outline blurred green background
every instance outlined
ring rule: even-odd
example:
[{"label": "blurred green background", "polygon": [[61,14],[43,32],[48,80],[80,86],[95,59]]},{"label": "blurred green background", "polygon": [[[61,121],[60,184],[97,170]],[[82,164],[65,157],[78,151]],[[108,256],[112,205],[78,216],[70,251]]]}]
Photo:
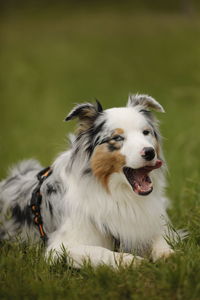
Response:
[{"label": "blurred green background", "polygon": [[161,130],[164,137],[165,156],[169,165],[169,184],[168,193],[177,209],[173,216],[178,219],[182,204],[181,199],[191,182],[198,182],[200,166],[199,154],[200,66],[200,30],[199,1],[157,1],[132,1],[1,1],[0,20],[1,47],[0,54],[1,77],[0,82],[0,160],[1,164],[0,173],[1,178],[5,176],[8,166],[22,159],[32,157],[40,160],[44,166],[49,165],[58,153],[66,148],[66,134],[74,128],[74,123],[64,123],[63,119],[76,102],[93,101],[95,97],[99,99],[105,108],[125,105],[129,93],[146,93],[156,98],[166,108],[166,115],[157,115],[161,122]]},{"label": "blurred green background", "polygon": [[4,177],[9,166],[22,159],[33,157],[41,161],[44,166],[50,165],[57,153],[66,149],[66,136],[75,126],[75,122],[66,123],[62,121],[76,102],[92,101],[97,97],[105,108],[125,105],[129,93],[146,93],[157,99],[165,108],[167,114],[156,114],[161,121],[165,154],[169,167],[167,192],[173,202],[169,213],[175,228],[186,228],[189,232],[189,238],[175,246],[177,254],[166,262],[161,261],[154,264],[147,261],[139,269],[127,268],[115,272],[105,267],[94,269],[87,267],[80,271],[70,270],[66,265],[66,260],[50,267],[45,261],[41,249],[22,244],[2,243],[0,251],[0,299],[92,299],[114,300],[131,299],[147,299],[200,300],[200,162],[199,158],[200,152],[199,122],[200,116],[200,1],[181,0],[175,1],[150,0],[124,1],[42,1],[0,0],[0,178]]}]

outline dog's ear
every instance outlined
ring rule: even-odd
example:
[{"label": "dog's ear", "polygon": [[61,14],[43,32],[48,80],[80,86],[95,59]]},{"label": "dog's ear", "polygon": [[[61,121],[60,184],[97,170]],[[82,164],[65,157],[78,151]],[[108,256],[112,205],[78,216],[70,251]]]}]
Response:
[{"label": "dog's ear", "polygon": [[129,95],[127,106],[129,107],[133,107],[138,105],[148,109],[152,109],[156,111],[163,112],[165,112],[163,107],[153,98],[151,96],[145,95],[136,94],[134,95]]},{"label": "dog's ear", "polygon": [[95,104],[87,103],[79,104],[75,106],[65,119],[65,121],[68,121],[77,118],[79,119],[78,133],[81,133],[89,129],[93,124],[99,114],[103,112],[103,110],[102,106],[98,100],[97,99]]}]

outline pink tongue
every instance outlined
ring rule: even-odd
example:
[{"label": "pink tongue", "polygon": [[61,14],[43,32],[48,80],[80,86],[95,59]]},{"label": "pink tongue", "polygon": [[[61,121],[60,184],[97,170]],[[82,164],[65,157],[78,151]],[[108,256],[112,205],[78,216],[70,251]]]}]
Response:
[{"label": "pink tongue", "polygon": [[149,172],[153,170],[161,167],[163,163],[161,160],[157,160],[155,165],[153,166],[147,166],[141,169],[142,170]]},{"label": "pink tongue", "polygon": [[162,166],[162,162],[161,160],[157,160],[156,164],[153,166],[147,166],[143,168],[139,169],[135,172],[134,185],[135,191],[139,193],[144,193],[149,191],[152,190],[152,186],[151,181],[148,175],[148,173],[155,169],[159,168]]},{"label": "pink tongue", "polygon": [[139,193],[143,192],[147,192],[148,191],[152,188],[151,183],[147,182],[142,181],[144,182],[135,181],[134,185],[135,191]]},{"label": "pink tongue", "polygon": [[139,192],[143,191],[144,192],[148,191],[149,189],[150,191],[151,185],[151,181],[149,177],[145,171],[144,170],[140,170],[136,172],[135,171],[134,185],[135,189]]}]

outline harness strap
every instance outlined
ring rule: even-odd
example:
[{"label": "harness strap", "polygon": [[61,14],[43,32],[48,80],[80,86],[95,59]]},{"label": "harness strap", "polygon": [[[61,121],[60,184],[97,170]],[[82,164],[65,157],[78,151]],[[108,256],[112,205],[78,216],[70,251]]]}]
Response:
[{"label": "harness strap", "polygon": [[52,174],[52,170],[51,167],[48,167],[44,169],[37,174],[38,184],[32,193],[31,202],[30,204],[32,212],[34,216],[33,220],[35,225],[37,226],[40,234],[41,239],[44,241],[44,244],[47,240],[48,239],[43,227],[43,222],[40,209],[42,201],[42,195],[40,191],[41,186],[44,181],[45,180]]}]

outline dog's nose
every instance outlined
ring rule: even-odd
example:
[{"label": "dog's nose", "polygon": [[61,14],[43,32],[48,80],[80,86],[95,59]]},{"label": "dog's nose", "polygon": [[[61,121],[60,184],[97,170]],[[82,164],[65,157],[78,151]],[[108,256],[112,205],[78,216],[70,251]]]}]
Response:
[{"label": "dog's nose", "polygon": [[155,156],[155,150],[151,147],[144,147],[142,153],[142,155],[141,155],[145,160],[149,161],[153,160],[153,159]]}]

